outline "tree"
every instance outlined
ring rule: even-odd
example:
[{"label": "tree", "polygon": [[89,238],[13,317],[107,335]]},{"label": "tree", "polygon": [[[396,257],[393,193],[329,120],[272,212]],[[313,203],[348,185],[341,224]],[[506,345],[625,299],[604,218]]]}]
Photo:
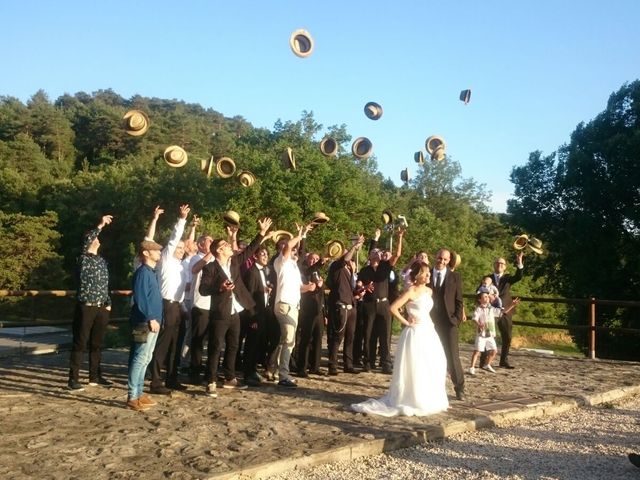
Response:
[{"label": "tree", "polygon": [[[511,179],[515,186],[516,199],[508,202],[508,210],[526,230],[544,239],[548,253],[538,272],[549,279],[547,285],[557,288],[561,295],[572,298],[595,298],[615,300],[636,300],[640,279],[640,174],[638,166],[640,155],[640,81],[633,81],[611,95],[606,109],[588,124],[580,123],[572,134],[570,143],[560,148],[557,155],[542,157],[539,151],[532,153],[527,164],[512,171]],[[598,356],[640,359],[635,339],[602,333],[597,340]],[[637,310],[600,307],[598,323],[605,326],[640,327]],[[586,315],[585,307],[571,311],[570,322],[585,325]],[[579,345],[586,345],[584,331],[574,335]]]}]

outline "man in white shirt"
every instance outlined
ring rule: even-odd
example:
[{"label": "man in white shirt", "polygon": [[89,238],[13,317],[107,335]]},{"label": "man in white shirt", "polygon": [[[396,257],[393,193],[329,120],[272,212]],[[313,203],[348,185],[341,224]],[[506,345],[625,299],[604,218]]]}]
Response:
[{"label": "man in white shirt", "polygon": [[317,287],[315,282],[303,284],[298,264],[297,245],[305,234],[312,229],[312,225],[298,226],[298,234],[287,242],[281,252],[274,261],[274,267],[277,278],[277,284],[274,311],[279,323],[281,332],[279,345],[277,351],[278,356],[279,386],[293,388],[297,386],[289,371],[289,365],[292,351],[295,345],[296,333],[300,305],[301,293],[314,291]]},{"label": "man in white shirt", "polygon": [[[163,311],[164,321],[158,337],[151,364],[152,381],[150,391],[154,394],[170,395],[172,389],[183,390],[187,388],[178,382],[175,358],[177,354],[177,344],[181,319],[180,305],[183,300],[186,283],[186,277],[182,262],[184,254],[184,243],[181,239],[190,209],[186,204],[180,206],[178,219],[174,227],[168,243],[162,251],[156,270],[163,300]],[[162,366],[166,367],[166,377],[164,387],[161,372]]]}]

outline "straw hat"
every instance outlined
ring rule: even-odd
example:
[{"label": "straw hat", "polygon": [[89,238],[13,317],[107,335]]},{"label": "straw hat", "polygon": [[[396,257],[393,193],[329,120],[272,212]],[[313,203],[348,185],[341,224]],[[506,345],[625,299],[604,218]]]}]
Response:
[{"label": "straw hat", "polygon": [[235,162],[231,158],[227,157],[221,157],[216,163],[216,172],[219,177],[224,178],[229,178],[234,176],[236,169]]},{"label": "straw hat", "polygon": [[442,146],[443,150],[446,146],[444,140],[441,136],[434,135],[427,138],[425,142],[425,146],[428,153],[432,156],[438,147]]},{"label": "straw hat", "polygon": [[338,145],[335,139],[327,136],[320,142],[319,148],[323,155],[328,156],[336,156],[338,149]]},{"label": "straw hat", "polygon": [[175,145],[166,148],[163,155],[166,163],[170,166],[175,168],[184,166],[188,160],[188,156],[185,150],[179,146]]},{"label": "straw hat", "polygon": [[288,147],[287,148],[284,153],[283,151],[282,158],[283,165],[286,169],[295,170],[296,170],[295,155],[293,152],[292,148]]},{"label": "straw hat", "polygon": [[345,248],[343,243],[337,240],[330,240],[326,245],[327,256],[331,258],[338,258],[342,256],[345,252]]},{"label": "straw hat", "polygon": [[254,174],[251,172],[246,170],[242,170],[238,173],[237,177],[240,184],[245,187],[250,187],[254,184],[256,179]]},{"label": "straw hat", "polygon": [[542,254],[543,253],[542,246],[542,241],[534,237],[531,237],[527,245],[531,250],[538,254]]},{"label": "straw hat", "polygon": [[517,250],[521,250],[525,248],[530,240],[526,234],[522,234],[517,236],[516,236],[513,244],[513,248]]},{"label": "straw hat", "polygon": [[142,111],[138,110],[130,110],[123,115],[123,120],[124,126],[126,133],[132,136],[140,136],[144,135],[147,131],[149,127],[149,119],[147,115]]},{"label": "straw hat", "polygon": [[289,240],[293,238],[293,234],[287,231],[283,230],[277,230],[273,232],[272,233],[272,239],[276,245],[279,241],[284,239]]},{"label": "straw hat", "polygon": [[295,55],[302,58],[307,57],[313,52],[314,46],[314,42],[309,32],[303,29],[298,29],[293,32],[290,37],[289,43],[292,50]]},{"label": "straw hat", "polygon": [[465,90],[462,90],[460,93],[459,99],[464,102],[465,105],[469,103],[471,95],[471,90],[469,89]]},{"label": "straw hat", "polygon": [[391,224],[393,221],[393,215],[390,210],[384,210],[382,214],[382,220],[385,225]]},{"label": "straw hat", "polygon": [[312,218],[311,224],[317,225],[326,223],[330,220],[328,216],[325,213],[321,212],[315,212],[313,220]]},{"label": "straw hat", "polygon": [[235,226],[239,226],[240,224],[240,217],[238,213],[234,211],[230,210],[221,215],[224,221],[224,222],[230,225]]},{"label": "straw hat", "polygon": [[415,152],[414,157],[414,161],[420,165],[423,165],[424,163],[424,155],[422,151],[417,151],[419,152]]},{"label": "straw hat", "polygon": [[450,252],[451,254],[451,258],[449,262],[449,268],[453,270],[454,269],[459,267],[461,263],[461,257],[458,253],[454,252]]},{"label": "straw hat", "polygon": [[408,183],[410,179],[410,174],[408,168],[404,168],[400,173],[400,178],[402,182]]},{"label": "straw hat", "polygon": [[352,147],[352,152],[355,157],[362,159],[366,159],[371,155],[372,151],[372,143],[368,138],[364,137],[359,137],[354,140]]},{"label": "straw hat", "polygon": [[201,160],[201,169],[206,175],[208,179],[212,176],[215,163],[212,156],[210,159],[206,160]]},{"label": "straw hat", "polygon": [[364,107],[364,112],[367,117],[372,120],[377,120],[381,117],[383,112],[382,107],[378,103],[374,102],[368,102]]}]

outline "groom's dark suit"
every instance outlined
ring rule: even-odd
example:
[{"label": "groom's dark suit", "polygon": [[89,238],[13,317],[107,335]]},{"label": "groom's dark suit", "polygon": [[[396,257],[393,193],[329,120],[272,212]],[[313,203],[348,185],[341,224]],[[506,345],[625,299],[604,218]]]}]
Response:
[{"label": "groom's dark suit", "polygon": [[433,291],[434,306],[431,311],[431,317],[444,349],[447,360],[447,365],[458,398],[464,394],[464,374],[460,360],[459,351],[459,337],[458,326],[462,322],[463,308],[462,283],[460,274],[447,268],[441,286],[437,286],[437,270],[433,270],[429,286]]}]

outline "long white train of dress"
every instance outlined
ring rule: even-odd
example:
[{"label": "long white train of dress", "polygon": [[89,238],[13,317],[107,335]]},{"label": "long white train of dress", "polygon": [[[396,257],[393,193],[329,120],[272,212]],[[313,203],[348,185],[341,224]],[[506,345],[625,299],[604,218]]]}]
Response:
[{"label": "long white train of dress", "polygon": [[432,296],[426,292],[415,300],[406,303],[407,314],[416,318],[417,323],[402,330],[397,345],[391,382],[388,393],[380,399],[369,399],[361,403],[352,404],[351,408],[357,412],[380,415],[389,417],[398,415],[413,416],[423,416],[437,413],[447,410],[449,404],[446,392],[447,363],[442,345],[429,314],[433,304]]}]

